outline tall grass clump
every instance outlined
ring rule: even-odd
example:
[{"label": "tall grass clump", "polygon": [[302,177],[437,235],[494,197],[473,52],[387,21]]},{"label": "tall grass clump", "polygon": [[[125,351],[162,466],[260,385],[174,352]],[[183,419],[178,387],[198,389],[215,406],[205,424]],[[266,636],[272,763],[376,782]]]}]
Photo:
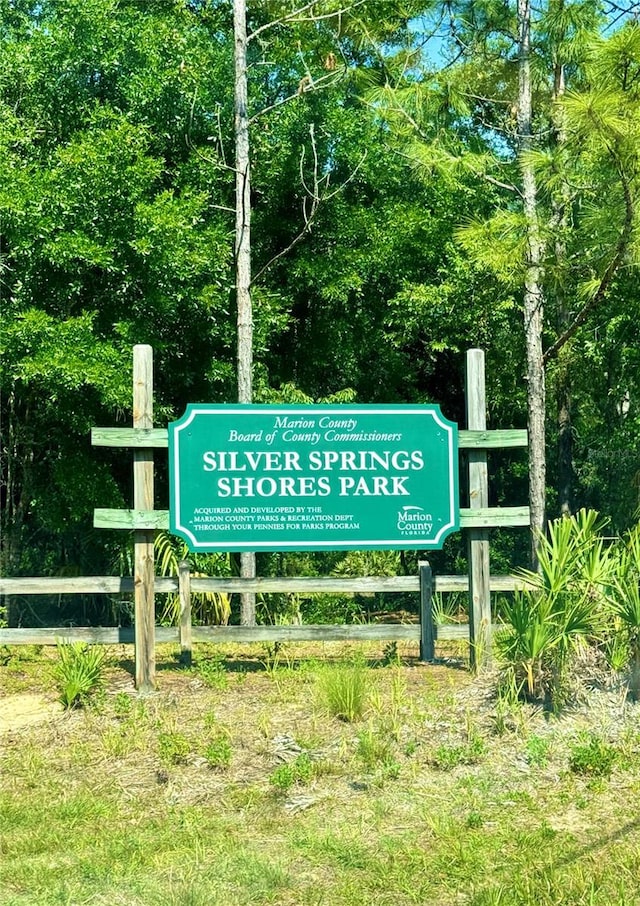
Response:
[{"label": "tall grass clump", "polygon": [[361,718],[365,711],[368,699],[368,689],[370,681],[370,671],[363,664],[357,663],[331,666],[322,672],[319,679],[319,689],[322,702],[332,716],[347,722],[353,722]]},{"label": "tall grass clump", "polygon": [[57,647],[59,660],[53,669],[53,677],[59,692],[59,700],[66,710],[85,706],[90,699],[104,688],[105,680],[104,672],[106,655],[104,650],[95,646],[91,647],[81,642],[59,643]]}]

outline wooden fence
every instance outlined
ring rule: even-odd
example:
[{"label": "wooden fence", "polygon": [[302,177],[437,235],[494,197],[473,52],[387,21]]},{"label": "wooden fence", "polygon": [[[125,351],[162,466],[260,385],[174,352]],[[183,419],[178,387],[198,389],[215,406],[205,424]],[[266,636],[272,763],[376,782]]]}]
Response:
[{"label": "wooden fence", "polygon": [[[435,655],[435,641],[470,640],[470,626],[465,623],[437,624],[433,618],[433,594],[470,592],[468,576],[433,576],[428,564],[422,562],[417,576],[341,578],[315,577],[193,578],[182,563],[179,577],[155,577],[155,593],[181,594],[181,625],[174,627],[154,626],[155,642],[180,644],[183,654],[189,659],[192,642],[241,643],[260,642],[346,641],[419,641],[421,659],[431,662]],[[420,593],[420,622],[323,625],[193,626],[190,617],[190,593],[209,592],[240,594],[246,591],[260,594],[283,593],[324,594]],[[133,594],[134,577],[79,577],[69,578],[47,577],[0,578],[0,595]],[[0,628],[0,645],[54,645],[61,641],[80,641],[92,644],[132,644],[135,640],[134,627],[84,627],[71,626],[44,628]],[[508,593],[524,585],[512,576],[491,576],[489,590],[493,593]]]},{"label": "wooden fence", "polygon": [[[133,449],[134,507],[128,510],[95,509],[94,527],[134,530],[134,577],[54,578],[0,578],[0,595],[109,593],[134,593],[134,628],[0,629],[0,644],[53,644],[61,638],[99,643],[135,642],[136,687],[143,691],[155,688],[155,640],[180,642],[186,654],[190,644],[186,639],[235,642],[379,639],[383,640],[420,639],[423,660],[433,660],[435,639],[468,639],[472,663],[479,666],[489,661],[491,646],[491,592],[514,590],[517,581],[510,577],[490,577],[489,561],[489,529],[500,526],[529,526],[529,506],[489,508],[487,450],[527,447],[527,430],[487,430],[484,355],[481,350],[468,350],[466,375],[467,429],[459,431],[459,448],[468,454],[469,506],[460,509],[460,528],[467,530],[469,576],[432,576],[428,563],[421,563],[417,576],[348,578],[191,578],[187,570],[181,570],[182,579],[154,576],[154,531],[169,528],[169,511],[154,509],[154,449],[168,448],[168,428],[153,428],[153,360],[150,346],[133,347],[133,428],[92,428],[93,445]],[[419,624],[380,624],[332,626],[191,627],[184,613],[189,609],[190,591],[237,593],[415,592],[421,595],[421,619]],[[469,625],[434,626],[431,599],[433,592],[466,592],[469,596]],[[155,627],[155,594],[182,592],[182,627]]]}]

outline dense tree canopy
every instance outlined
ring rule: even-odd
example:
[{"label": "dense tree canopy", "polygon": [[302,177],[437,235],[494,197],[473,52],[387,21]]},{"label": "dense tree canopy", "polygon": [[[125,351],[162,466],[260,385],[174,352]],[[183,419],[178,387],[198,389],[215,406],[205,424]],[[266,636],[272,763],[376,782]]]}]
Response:
[{"label": "dense tree canopy", "polygon": [[[2,570],[7,574],[112,572],[123,541],[90,530],[93,508],[130,500],[127,457],[91,450],[90,426],[131,422],[130,357],[133,343],[151,343],[156,359],[157,425],[181,413],[189,400],[232,401],[235,397],[233,46],[231,4],[226,0],[0,0],[0,231],[2,478]],[[517,38],[513,3],[331,2],[308,4],[258,0],[249,4],[249,91],[252,146],[254,382],[256,400],[353,399],[362,402],[441,402],[446,415],[463,423],[463,351],[477,345],[487,352],[490,420],[493,427],[525,426],[527,413],[522,297],[526,234],[521,201],[517,132]],[[606,3],[548,0],[532,19],[533,145],[526,153],[536,174],[543,252],[544,336],[547,376],[548,511],[589,503],[611,516],[618,531],[630,525],[638,507],[638,359],[637,238],[640,28],[630,16],[618,17]],[[523,468],[497,461],[493,497],[503,503],[522,502]],[[560,411],[570,403],[570,495],[554,462]]]}]

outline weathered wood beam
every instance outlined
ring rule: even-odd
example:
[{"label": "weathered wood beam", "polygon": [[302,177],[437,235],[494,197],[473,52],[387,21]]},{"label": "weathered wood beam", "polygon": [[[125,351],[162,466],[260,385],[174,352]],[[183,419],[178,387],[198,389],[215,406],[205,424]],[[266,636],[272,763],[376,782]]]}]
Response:
[{"label": "weathered wood beam", "polygon": [[[156,448],[160,449],[168,447],[168,428],[141,429],[122,427],[112,428],[94,427],[91,431],[91,443],[95,446],[122,448]],[[526,429],[498,429],[494,430],[459,430],[459,449],[493,449],[526,447],[528,443],[528,434]]]},{"label": "weathered wood beam", "polygon": [[[241,593],[246,590],[264,594],[275,593],[362,593],[418,593],[420,588],[418,575],[412,576],[339,578],[329,577],[259,577],[252,579],[243,579],[238,577],[216,578],[190,578],[191,592]],[[119,594],[132,594],[134,589],[134,577],[23,577],[19,578],[0,578],[0,595]],[[469,587],[468,576],[437,576],[433,577],[435,593],[467,592]],[[510,592],[518,588],[527,588],[526,581],[510,576],[491,576],[490,581],[491,592]],[[155,577],[154,581],[154,593],[176,593],[179,589],[178,577]]]},{"label": "weathered wood beam", "polygon": [[[169,510],[157,510],[149,511],[126,509],[121,510],[99,508],[94,510],[94,528],[124,529],[129,530],[138,529],[169,529]],[[480,528],[529,526],[529,506],[519,506],[517,507],[492,507],[475,509],[461,508],[460,513],[460,528]]]},{"label": "weathered wood beam", "polygon": [[459,443],[459,449],[491,449],[514,448],[522,448],[528,446],[528,433],[526,429],[498,429],[496,430],[462,430],[458,431]]},{"label": "weathered wood beam", "polygon": [[91,431],[91,443],[95,446],[122,448],[168,448],[168,428],[111,428],[93,427]]},{"label": "weathered wood beam", "polygon": [[[420,626],[416,623],[400,624],[382,624],[320,625],[199,627],[194,625],[192,632],[194,642],[205,642],[234,644],[238,643],[293,642],[364,641],[420,641]],[[75,627],[61,628],[15,629],[0,629],[0,645],[24,645],[29,644],[52,645],[67,642],[81,641],[90,644],[134,644],[134,628]],[[457,640],[469,641],[469,628],[467,624],[445,624],[437,627],[437,641]],[[157,643],[179,643],[179,627],[156,627],[155,634]]]},{"label": "weathered wood beam", "polygon": [[[136,526],[134,533],[134,568],[135,656],[136,688],[144,693],[155,689],[155,665],[154,534],[154,526]],[[133,351],[133,426],[138,429],[149,430],[153,428],[153,351],[151,345],[137,344]],[[154,510],[154,451],[149,447],[135,449],[133,453],[133,485],[134,507],[137,512],[148,512]]]}]

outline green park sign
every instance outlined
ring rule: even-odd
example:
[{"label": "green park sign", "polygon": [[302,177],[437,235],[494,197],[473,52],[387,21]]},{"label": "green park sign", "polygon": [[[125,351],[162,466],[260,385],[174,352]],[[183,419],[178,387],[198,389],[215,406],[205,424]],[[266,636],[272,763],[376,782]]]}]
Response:
[{"label": "green park sign", "polygon": [[191,551],[250,551],[376,549],[440,549],[447,535],[459,528],[457,425],[443,417],[437,405],[225,405],[189,404],[183,417],[169,425],[170,531],[184,539]]}]

